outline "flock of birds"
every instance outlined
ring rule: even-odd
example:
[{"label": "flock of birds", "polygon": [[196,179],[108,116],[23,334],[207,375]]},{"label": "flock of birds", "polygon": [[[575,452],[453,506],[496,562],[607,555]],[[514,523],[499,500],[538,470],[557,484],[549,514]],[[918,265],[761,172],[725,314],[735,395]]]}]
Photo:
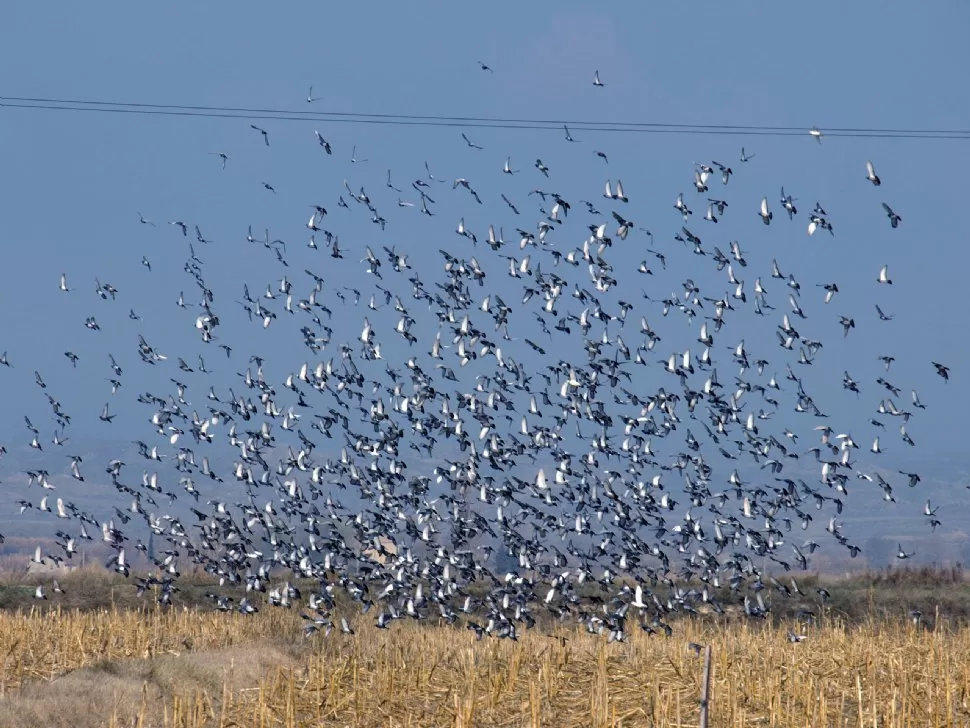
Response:
[{"label": "flock of birds", "polygon": [[[170,220],[171,239],[188,247],[183,269],[196,295],[178,294],[177,306],[193,312],[182,351],[159,351],[124,297],[130,282],[74,282],[68,272],[59,276],[59,291],[85,309],[100,306],[83,324],[94,332],[128,326],[141,372],[161,372],[168,387],[136,396],[146,424],[135,450],[95,465],[113,485],[118,504],[108,512],[92,512],[83,506],[88,461],[69,456],[72,485],[51,482],[72,429],[111,426],[129,375],[109,351],[103,365],[64,351],[69,367],[104,373],[111,385],[96,424],[64,410],[57,397],[57,362],[34,372],[33,383],[51,408],[54,444],[28,417],[26,442],[49,458],[51,470],[31,469],[19,512],[37,509],[50,519],[58,550],[34,553],[34,562],[71,562],[89,540],[111,549],[107,567],[132,579],[140,594],[154,588],[162,604],[176,603],[180,571],[203,570],[224,587],[209,594],[215,609],[249,614],[269,606],[302,608],[306,633],[353,632],[353,616],[339,608],[342,593],[382,629],[401,619],[457,620],[482,637],[514,638],[545,613],[621,642],[632,628],[669,635],[672,612],[725,611],[718,588],[736,590],[747,618],[765,619],[775,597],[817,604],[826,593],[804,594],[795,579],[771,574],[806,569],[817,548],[843,548],[854,558],[862,548],[844,533],[839,520],[853,480],[869,480],[891,502],[896,484],[918,485],[920,474],[858,468],[860,447],[880,454],[890,425],[913,447],[906,425],[926,407],[889,380],[894,354],[880,351],[886,372],[874,383],[883,394],[870,416],[876,437],[861,444],[831,421],[800,373],[820,357],[824,343],[799,329],[850,335],[856,320],[822,314],[840,291],[836,281],[808,282],[735,242],[711,244],[709,223],[756,213],[766,227],[804,219],[808,236],[836,231],[820,202],[805,216],[783,187],[778,200],[729,200],[732,177],[755,173],[755,155],[742,150],[737,162],[694,163],[692,192],[670,194],[673,245],[636,224],[637,196],[612,176],[588,201],[541,188],[566,184],[543,159],[521,170],[503,153],[495,165],[495,178],[531,178],[527,196],[504,191],[493,214],[526,219],[507,242],[502,224],[474,230],[464,217],[486,202],[471,178],[437,179],[427,164],[406,186],[396,187],[391,172],[366,180],[380,191],[344,181],[325,205],[312,204],[302,228],[306,246],[250,231],[236,243],[209,241],[195,222]],[[216,294],[213,261],[246,243],[245,254],[265,256],[265,278]],[[392,231],[401,216],[427,217],[428,239],[439,238],[439,266],[416,268]],[[287,371],[265,371],[258,333],[284,326],[294,341]],[[663,281],[674,257],[723,278],[726,289],[702,290],[692,279]],[[362,240],[340,235],[341,220],[368,215],[373,232]],[[620,249],[646,251],[637,269],[617,268],[610,258]],[[747,315],[764,335],[745,341],[732,332],[732,320]],[[325,166],[339,151],[318,130],[310,140]],[[796,538],[816,519],[827,524],[824,543]],[[24,352],[3,353],[0,368],[32,367]],[[883,186],[871,162],[860,162],[860,185]],[[252,123],[253,145],[273,151],[271,132]],[[235,342],[221,333],[231,316],[250,328]],[[133,550],[147,554],[153,567],[140,576],[130,563]],[[887,265],[872,271],[873,290],[893,284]],[[875,196],[893,230],[903,223],[893,208]],[[857,395],[864,385],[845,372],[841,387]],[[774,427],[772,417],[781,411],[800,427]],[[215,152],[224,175],[234,171],[230,154]],[[948,380],[948,366],[926,361],[926,370]],[[659,319],[681,339],[662,338],[652,323]],[[807,459],[816,471],[810,479],[791,472]],[[224,593],[225,585],[246,586],[245,599]],[[335,337],[337,323],[354,326],[354,336]],[[503,571],[496,563],[502,552],[518,564]],[[363,272],[371,288],[344,285]],[[935,529],[938,514],[927,501],[924,516]],[[800,436],[818,439],[807,453],[797,444]],[[462,133],[469,154],[485,152]],[[318,585],[310,594],[295,586],[307,579]],[[881,321],[893,319],[873,300]],[[564,128],[567,148],[579,142]],[[38,599],[56,598],[38,585]]]}]

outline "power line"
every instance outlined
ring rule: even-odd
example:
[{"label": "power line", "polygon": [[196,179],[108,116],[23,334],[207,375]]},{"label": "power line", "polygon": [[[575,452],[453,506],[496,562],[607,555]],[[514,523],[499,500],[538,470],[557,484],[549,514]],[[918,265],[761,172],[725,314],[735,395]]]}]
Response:
[{"label": "power line", "polygon": [[[119,101],[0,96],[0,107],[54,111],[82,111],[138,115],[291,121],[437,127],[489,128],[517,130],[561,130],[565,125],[578,131],[602,132],[772,136],[802,136],[808,133],[806,128],[764,125],[704,124],[648,122],[609,122],[582,120],[544,119],[375,113],[336,111],[302,111],[282,109],[124,102]],[[835,127],[822,130],[825,136],[872,138],[970,140],[970,129],[889,129],[854,127]]]}]

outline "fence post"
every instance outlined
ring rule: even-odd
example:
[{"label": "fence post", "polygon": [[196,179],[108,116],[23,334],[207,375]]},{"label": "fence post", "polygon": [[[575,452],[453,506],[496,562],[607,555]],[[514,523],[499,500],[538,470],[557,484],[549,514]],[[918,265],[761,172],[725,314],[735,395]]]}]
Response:
[{"label": "fence post", "polygon": [[712,651],[711,645],[707,645],[704,654],[704,664],[702,680],[700,706],[700,728],[708,728],[709,722],[709,710],[710,690]]}]

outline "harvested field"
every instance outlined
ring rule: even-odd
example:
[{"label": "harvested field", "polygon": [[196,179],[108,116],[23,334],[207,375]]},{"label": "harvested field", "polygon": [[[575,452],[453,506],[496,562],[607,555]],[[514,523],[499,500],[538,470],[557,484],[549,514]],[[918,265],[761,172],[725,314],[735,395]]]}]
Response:
[{"label": "harvested field", "polygon": [[788,641],[789,625],[679,621],[672,637],[652,636],[638,629],[621,645],[570,627],[521,633],[517,642],[487,638],[477,641],[473,632],[454,626],[432,626],[403,621],[381,631],[364,615],[354,624],[355,634],[295,640],[300,620],[298,612],[268,609],[250,617],[190,611],[137,611],[116,609],[87,612],[60,610],[0,613],[0,653],[3,657],[0,726],[25,726],[300,726],[323,725],[374,726],[654,726],[697,725],[702,663],[689,643],[713,645],[711,726],[919,726],[968,724],[970,629],[939,626],[934,632],[906,623],[874,621],[851,627],[830,623],[801,632],[807,638],[798,644]]}]

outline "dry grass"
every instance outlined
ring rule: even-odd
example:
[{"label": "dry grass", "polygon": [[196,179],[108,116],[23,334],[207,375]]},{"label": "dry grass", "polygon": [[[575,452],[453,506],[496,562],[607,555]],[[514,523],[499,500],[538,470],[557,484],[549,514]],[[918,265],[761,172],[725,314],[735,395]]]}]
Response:
[{"label": "dry grass", "polygon": [[194,726],[211,724],[226,685],[256,686],[266,673],[295,663],[293,654],[271,643],[256,643],[249,646],[208,651],[199,653],[167,654],[153,658],[104,660],[48,681],[34,681],[0,699],[0,726],[7,728],[85,728],[89,726],[166,725]]},{"label": "dry grass", "polygon": [[873,621],[851,628],[835,624],[810,632],[807,641],[793,645],[786,640],[787,628],[748,623],[678,622],[673,638],[653,637],[636,630],[625,644],[607,644],[605,639],[570,628],[551,634],[521,632],[518,642],[490,639],[479,642],[465,629],[396,622],[390,630],[377,630],[368,616],[358,620],[356,636],[334,635],[299,641],[299,613],[268,609],[252,617],[185,611],[38,611],[0,614],[0,726],[177,726],[184,728],[207,726],[660,726],[697,725],[701,664],[687,643],[713,644],[712,726],[950,726],[970,724],[970,628],[948,629],[944,622],[934,633],[902,623]]}]

